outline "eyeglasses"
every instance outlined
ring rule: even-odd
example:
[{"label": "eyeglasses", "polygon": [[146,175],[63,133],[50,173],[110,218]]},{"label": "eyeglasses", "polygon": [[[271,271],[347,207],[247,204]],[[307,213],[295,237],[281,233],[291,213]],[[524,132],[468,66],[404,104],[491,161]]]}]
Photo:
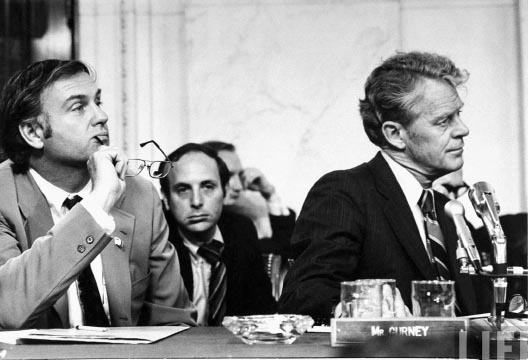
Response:
[{"label": "eyeglasses", "polygon": [[154,161],[139,159],[129,159],[127,166],[127,177],[133,177],[139,175],[144,168],[147,167],[149,172],[149,176],[156,179],[160,179],[166,177],[169,173],[173,166],[172,162],[170,161],[168,157],[160,147],[154,140],[150,140],[140,144],[141,148],[150,143],[153,143],[160,151],[164,155],[167,160],[163,161]]}]

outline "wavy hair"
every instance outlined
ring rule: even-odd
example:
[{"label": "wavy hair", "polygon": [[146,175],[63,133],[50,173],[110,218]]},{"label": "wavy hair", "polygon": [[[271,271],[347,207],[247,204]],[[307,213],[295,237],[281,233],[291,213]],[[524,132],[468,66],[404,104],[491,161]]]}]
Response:
[{"label": "wavy hair", "polygon": [[29,167],[29,158],[36,150],[27,144],[19,132],[19,126],[24,123],[37,124],[44,128],[44,137],[50,137],[53,129],[49,126],[48,117],[43,110],[41,101],[43,92],[55,82],[64,77],[70,77],[81,72],[85,72],[95,79],[95,71],[88,65],[79,61],[70,61],[51,59],[34,63],[26,68],[15,73],[4,86],[0,94],[0,147],[5,156],[13,161],[13,170],[18,173],[27,171]]},{"label": "wavy hair", "polygon": [[363,123],[364,129],[371,142],[382,148],[389,146],[382,131],[382,124],[387,121],[393,121],[407,126],[414,116],[411,110],[421,99],[420,85],[426,79],[430,79],[446,81],[455,88],[461,85],[467,81],[469,74],[466,70],[461,70],[447,57],[437,54],[421,52],[401,52],[387,59],[370,74],[365,84],[365,98],[359,101],[359,108]]}]

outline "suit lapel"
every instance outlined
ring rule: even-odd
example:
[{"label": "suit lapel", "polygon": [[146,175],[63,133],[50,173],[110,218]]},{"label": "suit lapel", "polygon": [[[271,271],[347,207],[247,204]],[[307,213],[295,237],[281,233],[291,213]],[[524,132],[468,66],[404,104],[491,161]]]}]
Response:
[{"label": "suit lapel", "polygon": [[425,279],[434,279],[436,275],[435,271],[430,262],[422,241],[413,215],[401,188],[387,163],[379,152],[374,159],[368,164],[374,175],[377,189],[382,196],[386,199],[384,210],[385,215],[396,237]]},{"label": "suit lapel", "polygon": [[172,214],[167,213],[165,214],[169,227],[169,241],[173,244],[176,249],[179,261],[180,267],[180,272],[186,289],[188,293],[189,297],[192,302],[193,299],[194,289],[194,285],[192,267],[189,250],[185,246],[183,243],[183,239],[180,234],[177,226],[172,217]]},{"label": "suit lapel", "polygon": [[113,240],[103,250],[101,254],[102,258],[104,276],[108,297],[112,319],[120,319],[120,326],[131,326],[131,323],[127,325],[122,322],[124,318],[131,322],[131,301],[132,288],[130,275],[125,276],[130,273],[129,262],[132,245],[132,238],[134,230],[135,217],[132,215],[116,207],[111,212],[115,222],[116,228],[112,234]]},{"label": "suit lapel", "polygon": [[23,239],[22,246],[24,251],[31,246],[33,241],[37,238],[46,235],[49,230],[53,227],[54,223],[48,203],[29,173],[29,172],[22,174],[16,174],[15,179],[19,208],[24,220],[24,226],[27,239]]},{"label": "suit lapel", "polygon": [[[19,207],[24,223],[24,227],[26,238],[19,240],[24,251],[31,247],[34,240],[47,234],[54,224],[48,202],[37,186],[30,174],[28,172],[14,175]],[[69,327],[68,306],[66,294],[59,298],[53,306],[59,316],[61,322],[65,327]]]}]

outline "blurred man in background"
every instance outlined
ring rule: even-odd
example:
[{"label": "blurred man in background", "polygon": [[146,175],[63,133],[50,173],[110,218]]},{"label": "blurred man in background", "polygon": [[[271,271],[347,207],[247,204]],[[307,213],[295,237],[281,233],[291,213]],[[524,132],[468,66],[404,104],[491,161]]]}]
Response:
[{"label": "blurred man in background", "polygon": [[295,224],[295,215],[294,211],[284,206],[274,187],[260,170],[253,168],[243,168],[239,157],[233,144],[217,141],[209,141],[202,144],[215,150],[226,164],[229,170],[230,176],[227,194],[224,202],[226,211],[240,214],[249,217],[255,224],[263,253],[273,253],[282,255],[286,259],[290,254],[290,240]]}]

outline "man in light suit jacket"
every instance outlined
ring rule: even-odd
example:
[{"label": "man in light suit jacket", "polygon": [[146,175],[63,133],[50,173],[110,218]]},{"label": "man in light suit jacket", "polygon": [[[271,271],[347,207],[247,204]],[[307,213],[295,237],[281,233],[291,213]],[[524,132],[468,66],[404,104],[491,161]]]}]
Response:
[{"label": "man in light suit jacket", "polygon": [[[360,111],[368,138],[382,150],[370,161],[352,169],[332,172],[322,177],[309,192],[297,222],[292,241],[293,245],[304,249],[287,275],[279,305],[280,311],[308,314],[327,322],[340,298],[340,282],[363,278],[394,278],[407,307],[411,308],[411,280],[439,279],[438,265],[431,250],[418,200],[436,178],[460,168],[463,164],[463,139],[470,132],[459,116],[463,104],[456,89],[467,79],[467,72],[459,70],[448,58],[433,54],[412,52],[396,54],[385,61],[370,74],[365,86],[365,99],[360,101]],[[434,206],[447,251],[447,266],[451,279],[456,280],[456,296],[462,315],[489,310],[484,303],[480,309],[474,294],[473,279],[458,273],[455,254],[457,237],[453,224],[446,218],[443,208],[448,199],[434,192]]]},{"label": "man in light suit jacket", "polygon": [[[89,291],[102,306],[101,321],[111,326],[157,325],[186,323],[194,324],[195,313],[179,273],[179,262],[174,248],[168,241],[168,229],[157,192],[149,182],[136,177],[126,177],[128,160],[120,150],[109,146],[108,119],[101,107],[101,92],[96,83],[93,70],[79,61],[45,60],[32,65],[12,77],[5,86],[0,97],[1,146],[8,158],[0,167],[0,328],[42,328],[90,325],[91,304],[82,301],[84,294],[78,279],[81,273],[91,273],[93,287]],[[81,202],[72,207],[75,194]]]},{"label": "man in light suit jacket", "polygon": [[[268,314],[276,311],[276,303],[272,296],[271,283],[265,271],[255,227],[250,219],[241,215],[222,212],[223,204],[229,173],[225,164],[215,151],[203,145],[191,143],[182,146],[168,156],[174,165],[168,176],[160,180],[162,191],[167,208],[166,212],[170,230],[170,240],[176,247],[180,261],[182,275],[187,289],[198,311],[198,324],[211,326],[220,325],[224,315],[239,315]],[[216,314],[214,303],[218,304],[214,293],[217,264],[212,262],[201,252],[201,248],[216,242],[220,249],[219,260],[225,268],[225,280],[221,285],[225,291],[221,301],[222,309]]]}]

